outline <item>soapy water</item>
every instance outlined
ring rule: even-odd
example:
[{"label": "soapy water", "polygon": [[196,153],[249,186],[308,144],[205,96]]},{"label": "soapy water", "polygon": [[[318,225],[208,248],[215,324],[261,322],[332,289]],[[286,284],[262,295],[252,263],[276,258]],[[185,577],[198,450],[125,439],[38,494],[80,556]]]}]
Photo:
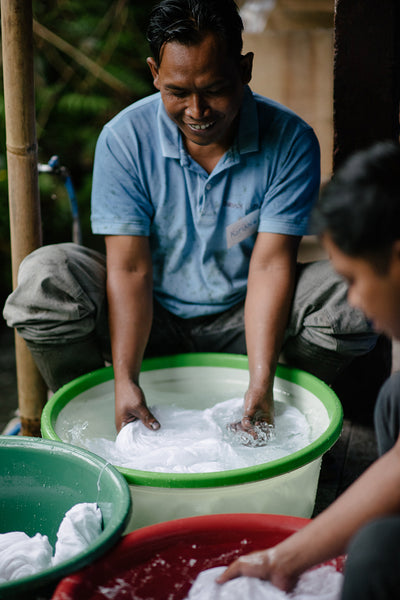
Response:
[{"label": "soapy water", "polygon": [[153,472],[194,473],[216,472],[248,467],[279,459],[303,448],[312,442],[311,429],[304,414],[295,407],[275,399],[275,427],[266,429],[258,428],[256,439],[248,432],[234,430],[231,425],[241,420],[243,409],[243,397],[223,401],[203,410],[187,409],[175,406],[152,406],[151,410],[162,426],[158,431],[149,430],[139,421],[127,424],[114,440],[94,436],[88,437],[87,433],[89,422],[85,420],[77,422],[64,431],[64,440],[69,443],[84,447],[102,457],[116,466]]}]

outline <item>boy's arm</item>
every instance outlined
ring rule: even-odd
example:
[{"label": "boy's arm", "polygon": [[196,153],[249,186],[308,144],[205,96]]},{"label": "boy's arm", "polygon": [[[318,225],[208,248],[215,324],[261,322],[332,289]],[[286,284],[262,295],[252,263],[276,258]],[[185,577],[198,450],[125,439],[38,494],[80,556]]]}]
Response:
[{"label": "boy's arm", "polygon": [[286,591],[291,590],[300,575],[309,568],[346,552],[349,542],[358,530],[372,520],[400,512],[400,435],[395,446],[371,465],[334,503],[303,528],[273,548],[242,557],[231,564],[218,580],[220,584],[239,575],[252,576],[270,580],[276,586]]}]

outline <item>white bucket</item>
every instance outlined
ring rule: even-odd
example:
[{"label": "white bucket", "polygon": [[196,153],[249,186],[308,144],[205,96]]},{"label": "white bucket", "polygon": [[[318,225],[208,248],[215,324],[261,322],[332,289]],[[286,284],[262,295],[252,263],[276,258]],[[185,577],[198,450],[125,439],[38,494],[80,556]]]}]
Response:
[{"label": "white bucket", "polygon": [[[125,477],[131,490],[133,509],[127,532],[144,526],[178,518],[220,513],[268,513],[310,518],[314,507],[322,456],[337,440],[341,431],[343,415],[341,404],[332,390],[316,377],[300,370],[278,365],[274,385],[274,397],[297,408],[306,418],[314,441],[298,451],[279,459],[250,467],[210,473],[160,473],[117,467]],[[140,380],[149,405],[171,405],[203,409],[230,398],[244,395],[248,384],[248,360],[243,355],[200,353],[179,355],[144,360]],[[47,403],[42,416],[42,437],[71,443],[69,432],[71,423],[87,422],[86,436],[115,440],[114,411],[114,384],[112,367],[108,367],[80,377],[62,388]]]}]

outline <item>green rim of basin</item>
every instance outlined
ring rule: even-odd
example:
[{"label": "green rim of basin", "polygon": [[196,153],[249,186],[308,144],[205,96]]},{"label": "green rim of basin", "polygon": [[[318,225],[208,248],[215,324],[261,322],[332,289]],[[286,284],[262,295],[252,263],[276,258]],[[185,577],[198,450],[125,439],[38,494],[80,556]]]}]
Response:
[{"label": "green rim of basin", "polygon": [[[125,468],[114,465],[124,476],[129,484],[147,486],[177,488],[205,488],[219,486],[228,486],[259,481],[278,476],[306,465],[324,454],[337,440],[341,432],[343,419],[342,405],[333,390],[318,378],[304,371],[279,364],[276,371],[277,377],[302,387],[316,396],[324,406],[328,414],[329,424],[326,430],[314,441],[300,450],[282,458],[265,463],[249,467],[216,472],[191,474],[183,473],[159,473]],[[92,372],[75,379],[58,390],[47,403],[42,413],[41,428],[43,437],[61,441],[55,431],[57,419],[62,409],[78,395],[89,389],[112,379],[114,375],[112,365]],[[142,371],[183,367],[218,367],[248,370],[248,357],[243,355],[220,353],[189,353],[162,357],[145,359],[142,364]]]}]

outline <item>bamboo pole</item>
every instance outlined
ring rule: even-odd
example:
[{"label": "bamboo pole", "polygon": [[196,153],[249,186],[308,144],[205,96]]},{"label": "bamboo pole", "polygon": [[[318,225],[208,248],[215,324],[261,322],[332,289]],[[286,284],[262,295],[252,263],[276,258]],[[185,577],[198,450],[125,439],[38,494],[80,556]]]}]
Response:
[{"label": "bamboo pole", "polygon": [[[13,285],[16,286],[18,269],[20,263],[25,256],[41,245],[41,223],[38,180],[33,65],[32,9],[31,0],[1,0],[1,15],[4,88],[8,178]],[[23,435],[40,436],[40,420],[42,409],[46,400],[46,389],[24,340],[16,333],[16,354],[18,397],[22,431]]]}]

